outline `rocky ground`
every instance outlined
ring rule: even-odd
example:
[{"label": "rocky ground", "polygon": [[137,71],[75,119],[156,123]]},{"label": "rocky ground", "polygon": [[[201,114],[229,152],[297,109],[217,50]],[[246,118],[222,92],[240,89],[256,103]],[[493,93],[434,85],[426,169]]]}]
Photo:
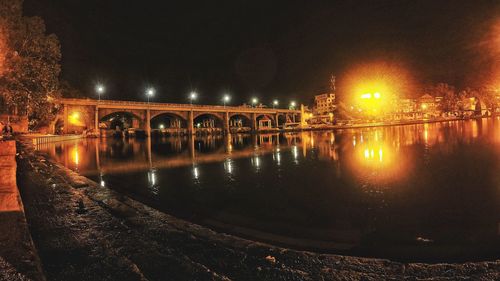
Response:
[{"label": "rocky ground", "polygon": [[113,191],[102,187],[35,152],[28,141],[20,141],[18,149],[18,183],[25,207],[27,220],[48,280],[264,280],[500,280],[500,261],[459,264],[405,264],[384,260],[349,257],[292,250],[251,241],[213,231],[159,212]]}]

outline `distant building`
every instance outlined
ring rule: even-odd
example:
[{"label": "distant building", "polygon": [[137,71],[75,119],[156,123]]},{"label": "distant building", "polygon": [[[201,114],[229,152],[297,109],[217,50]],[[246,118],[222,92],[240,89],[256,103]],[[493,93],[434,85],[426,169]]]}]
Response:
[{"label": "distant building", "polygon": [[335,100],[336,98],[334,93],[326,93],[324,94],[316,95],[315,97],[314,114],[321,115],[327,115],[330,113],[334,113],[332,112],[336,109]]},{"label": "distant building", "polygon": [[401,99],[395,99],[393,102],[392,107],[393,105],[392,119],[398,120],[402,120],[415,119],[417,114],[417,106],[418,108],[417,101],[414,99],[407,98],[403,98]]},{"label": "distant building", "polygon": [[436,117],[440,116],[441,112],[440,108],[440,104],[443,98],[441,97],[434,97],[428,94],[425,94],[419,98],[418,101],[419,107],[418,109],[421,113],[424,118]]},{"label": "distant building", "polygon": [[333,123],[334,119],[334,112],[336,108],[336,102],[334,93],[323,93],[325,94],[315,95],[315,101],[314,106],[312,111],[309,115],[308,122],[312,124],[329,123],[329,124]]}]

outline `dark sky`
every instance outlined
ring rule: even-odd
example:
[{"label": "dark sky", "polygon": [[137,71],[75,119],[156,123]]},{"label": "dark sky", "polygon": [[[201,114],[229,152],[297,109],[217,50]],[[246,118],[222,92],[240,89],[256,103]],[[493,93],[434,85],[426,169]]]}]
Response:
[{"label": "dark sky", "polygon": [[373,60],[394,62],[405,65],[419,83],[447,82],[460,87],[477,83],[477,79],[490,65],[478,44],[490,30],[491,25],[499,16],[500,1],[466,0],[318,1],[166,1],[82,0],[25,0],[25,14],[42,16],[46,22],[48,31],[57,35],[61,41],[63,56],[63,77],[88,95],[93,95],[93,83],[103,81],[108,88],[107,97],[115,99],[144,99],[143,90],[150,84],[158,90],[156,101],[186,102],[187,93],[194,88],[200,93],[200,103],[218,103],[224,91],[232,92],[234,103],[243,103],[254,95],[267,102],[276,97],[285,100],[295,99],[307,103],[311,96],[327,88],[330,74],[335,73],[341,82],[342,75],[355,65]]}]

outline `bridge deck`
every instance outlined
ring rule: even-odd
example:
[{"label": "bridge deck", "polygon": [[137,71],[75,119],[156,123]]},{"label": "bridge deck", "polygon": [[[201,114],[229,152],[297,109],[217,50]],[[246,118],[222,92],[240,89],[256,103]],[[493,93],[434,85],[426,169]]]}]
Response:
[{"label": "bridge deck", "polygon": [[84,106],[95,106],[101,108],[117,109],[144,110],[177,111],[191,111],[228,112],[253,113],[278,113],[299,114],[300,110],[292,109],[273,108],[261,107],[235,106],[209,105],[193,104],[162,103],[152,102],[125,101],[107,100],[83,99],[61,98],[58,102],[65,105]]}]

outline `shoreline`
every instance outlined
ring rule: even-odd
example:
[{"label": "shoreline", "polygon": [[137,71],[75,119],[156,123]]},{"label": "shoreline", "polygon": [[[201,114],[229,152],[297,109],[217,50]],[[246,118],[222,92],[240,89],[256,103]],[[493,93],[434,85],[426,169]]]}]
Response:
[{"label": "shoreline", "polygon": [[436,123],[451,122],[455,121],[459,121],[476,120],[486,118],[494,118],[499,116],[497,114],[492,116],[483,116],[466,119],[459,118],[439,119],[432,119],[424,120],[426,119],[414,120],[410,120],[402,122],[390,123],[379,122],[373,123],[365,123],[350,125],[335,125],[327,126],[316,128],[313,127],[309,128],[303,128],[302,131],[309,131],[332,130],[355,129],[363,128],[382,127],[414,125]]},{"label": "shoreline", "polygon": [[423,263],[402,263],[384,259],[364,258],[295,250],[254,241],[219,232],[163,213],[108,188],[102,188],[96,183],[68,169],[33,150],[33,144],[25,139],[18,142],[20,154],[18,158],[20,188],[32,234],[48,279],[79,280],[83,278],[90,280],[108,279],[113,280],[161,280],[167,274],[176,280],[208,279],[217,280],[330,280],[430,279],[449,280],[465,278],[474,278],[480,280],[500,279],[500,260],[480,262],[427,264]]}]

